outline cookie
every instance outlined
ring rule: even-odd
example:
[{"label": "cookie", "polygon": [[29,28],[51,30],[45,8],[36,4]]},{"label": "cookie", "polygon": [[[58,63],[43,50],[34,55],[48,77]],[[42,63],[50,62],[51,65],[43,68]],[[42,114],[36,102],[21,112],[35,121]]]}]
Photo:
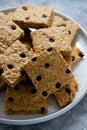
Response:
[{"label": "cookie", "polygon": [[41,97],[46,98],[51,94],[52,94],[57,91],[66,84],[69,84],[72,80],[72,82],[76,82],[76,79],[75,81],[74,76],[68,66],[68,65],[62,56],[59,52],[55,47],[51,47],[49,48],[41,53],[42,54],[38,54],[38,56],[34,57],[25,65],[23,69],[25,69],[26,72],[32,81],[32,83],[33,83],[35,87],[38,91],[41,96]]},{"label": "cookie", "polygon": [[73,82],[69,83],[71,84],[67,84],[61,88],[61,89],[54,93],[54,97],[57,102],[58,106],[62,108],[63,107],[64,107],[70,103],[73,99],[74,95],[75,95],[78,88],[78,84]]},{"label": "cookie", "polygon": [[76,34],[79,27],[78,26],[76,23],[66,18],[59,16],[54,16],[53,21],[51,26],[53,27],[57,26],[55,27],[65,27],[68,31],[69,35],[71,39],[71,42],[73,40]]},{"label": "cookie", "polygon": [[39,95],[37,90],[35,89],[33,84],[31,83],[27,83],[27,85],[25,81],[21,81],[15,88],[7,87],[6,96],[5,104],[4,109],[5,113],[8,114],[39,114],[39,113],[43,114],[47,113],[48,109],[47,99],[41,99],[41,97]]},{"label": "cookie", "polygon": [[32,58],[33,54],[33,51],[29,50],[26,46],[27,45],[22,44],[21,42],[17,40],[18,41],[15,41],[10,47],[9,46],[1,56],[0,54],[0,60],[1,58],[0,63],[0,68],[1,74],[0,72],[2,79],[3,77],[3,79],[9,86],[13,87],[19,82],[21,78],[25,73],[24,69],[23,71],[22,68],[27,61],[28,63],[28,60]]},{"label": "cookie", "polygon": [[39,53],[51,46],[55,46],[61,53],[63,56],[69,56],[70,58],[71,48],[71,42],[72,42],[69,36],[68,31],[65,27],[53,27],[49,28],[39,29],[38,30],[31,32],[32,42],[33,48],[36,53]]},{"label": "cookie", "polygon": [[[32,6],[19,6],[18,8],[17,6],[15,13],[14,11],[12,20],[22,28],[34,28],[49,27],[51,25],[53,17],[53,9],[50,7]],[[12,16],[11,14],[11,16],[10,19]]]},{"label": "cookie", "polygon": [[7,16],[11,21],[13,18],[13,13],[15,12],[9,12],[7,15]]},{"label": "cookie", "polygon": [[72,65],[78,61],[82,58],[84,57],[84,52],[77,47],[73,46],[72,48],[70,62],[71,60],[70,65]]},{"label": "cookie", "polygon": [[14,42],[18,39],[21,39],[19,38],[23,37],[24,33],[22,29],[8,18],[5,14],[1,12],[0,15],[0,53],[2,53]]}]

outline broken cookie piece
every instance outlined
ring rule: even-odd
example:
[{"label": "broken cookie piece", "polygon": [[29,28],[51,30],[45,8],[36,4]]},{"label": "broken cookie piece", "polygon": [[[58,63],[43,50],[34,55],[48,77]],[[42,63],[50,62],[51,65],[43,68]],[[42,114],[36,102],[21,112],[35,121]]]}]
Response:
[{"label": "broken cookie piece", "polygon": [[61,88],[61,89],[54,93],[54,96],[58,104],[58,106],[62,107],[61,108],[66,106],[67,105],[72,101],[73,97],[75,94],[78,88],[78,84],[74,82],[69,83],[71,84],[67,84]]}]

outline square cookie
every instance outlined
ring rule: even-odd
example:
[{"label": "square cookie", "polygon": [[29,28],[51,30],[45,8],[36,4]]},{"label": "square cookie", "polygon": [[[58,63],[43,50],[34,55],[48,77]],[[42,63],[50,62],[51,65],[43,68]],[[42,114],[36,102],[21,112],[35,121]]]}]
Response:
[{"label": "square cookie", "polygon": [[75,81],[74,76],[68,66],[68,65],[62,56],[59,52],[55,47],[51,47],[49,48],[42,53],[37,56],[32,58],[24,67],[25,70],[28,75],[32,81],[32,83],[33,83],[35,87],[38,91],[41,96],[41,97],[46,98],[51,94],[52,94],[57,91],[66,84],[69,84],[72,80],[72,82],[76,82],[76,79]]},{"label": "square cookie", "polygon": [[22,28],[34,28],[49,27],[51,25],[53,17],[53,9],[50,7],[32,6],[19,6],[19,8],[18,6],[16,10],[13,14],[13,18],[11,14],[11,16],[12,20]]},{"label": "square cookie", "polygon": [[65,27],[68,31],[69,35],[70,33],[71,40],[71,42],[74,38],[76,34],[78,29],[79,29],[78,25],[74,22],[66,18],[59,16],[54,16],[53,21],[51,26],[54,27]]},{"label": "square cookie", "polygon": [[19,38],[23,37],[24,33],[22,29],[16,24],[9,19],[5,14],[1,12],[0,15],[0,53],[2,53],[14,42],[18,39],[21,39]]},{"label": "square cookie", "polygon": [[43,114],[47,113],[48,109],[48,106],[47,99],[42,99],[39,95],[37,90],[36,92],[36,90],[33,85],[33,84],[28,82],[27,84],[26,81],[21,81],[15,88],[7,87],[6,96],[5,104],[4,109],[5,113],[8,114],[39,114],[39,113]]},{"label": "square cookie", "polygon": [[39,53],[51,46],[55,46],[62,54],[64,56],[69,56],[70,58],[71,48],[71,43],[72,41],[70,37],[71,34],[69,34],[65,27],[52,27],[50,28],[38,29],[38,30],[31,32],[32,42],[33,48],[36,53]]},{"label": "square cookie", "polygon": [[9,86],[13,87],[18,83],[20,79],[25,73],[25,71],[21,69],[23,68],[21,67],[25,66],[23,65],[27,63],[29,59],[31,59],[33,55],[33,51],[31,51],[31,50],[27,48],[27,46],[23,44],[19,41],[18,40],[14,42],[11,46],[6,49],[4,53],[0,55],[0,60],[1,58],[0,63],[0,74],[3,79]]}]

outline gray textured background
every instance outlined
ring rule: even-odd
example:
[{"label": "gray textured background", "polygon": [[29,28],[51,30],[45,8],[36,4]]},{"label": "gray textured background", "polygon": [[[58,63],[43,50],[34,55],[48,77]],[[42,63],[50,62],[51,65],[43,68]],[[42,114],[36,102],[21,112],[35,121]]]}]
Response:
[{"label": "gray textured background", "polygon": [[[34,125],[20,126],[14,126],[10,125],[0,124],[0,130],[33,130],[87,130],[87,94],[74,108],[63,115],[59,117],[52,120],[48,121],[44,123]],[[87,0],[0,0],[0,10],[3,9],[5,9],[15,7],[21,4],[32,5],[40,5],[51,6],[58,11],[63,13],[68,16],[69,16],[75,20],[87,31]],[[87,87],[86,85],[85,87]]]}]

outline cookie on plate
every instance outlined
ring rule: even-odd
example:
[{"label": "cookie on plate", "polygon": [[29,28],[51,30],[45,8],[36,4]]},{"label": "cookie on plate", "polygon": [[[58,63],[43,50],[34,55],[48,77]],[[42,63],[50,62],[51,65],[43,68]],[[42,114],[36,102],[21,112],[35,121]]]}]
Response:
[{"label": "cookie on plate", "polygon": [[53,9],[50,7],[32,6],[19,6],[18,8],[17,6],[15,13],[14,11],[13,16],[11,15],[12,20],[22,28],[34,28],[49,27],[51,25],[53,17]]},{"label": "cookie on plate", "polygon": [[53,21],[51,26],[53,27],[57,26],[55,27],[65,27],[68,31],[68,32],[70,35],[72,41],[75,36],[79,27],[78,26],[76,23],[71,20],[68,19],[60,16],[54,16]]},{"label": "cookie on plate", "polygon": [[33,84],[28,82],[27,84],[26,81],[21,81],[15,88],[7,87],[6,96],[5,104],[4,109],[5,113],[8,114],[39,114],[39,113],[43,114],[47,113],[48,109],[48,106],[47,99],[43,99],[39,96],[38,91],[34,88]]},{"label": "cookie on plate", "polygon": [[51,46],[51,47],[54,46],[62,53],[62,55],[67,57],[68,55],[70,58],[71,48],[71,43],[72,41],[70,37],[71,34],[69,34],[65,27],[52,27],[50,28],[38,29],[38,30],[31,32],[32,42],[33,48],[36,53],[39,53]]},{"label": "cookie on plate", "polygon": [[19,82],[21,78],[25,73],[24,69],[23,71],[22,68],[24,65],[25,64],[27,63],[29,59],[31,59],[33,55],[33,51],[31,51],[31,50],[27,48],[27,46],[23,44],[19,41],[18,40],[16,41],[9,47],[8,47],[2,55],[0,55],[0,60],[1,58],[0,62],[0,66],[1,76],[6,83],[10,86],[13,87]]},{"label": "cookie on plate", "polygon": [[52,94],[57,91],[66,84],[69,84],[72,80],[72,82],[76,82],[76,81],[73,74],[72,73],[68,66],[68,65],[62,56],[59,52],[55,47],[51,47],[47,49],[37,56],[32,58],[24,67],[25,70],[28,75],[32,81],[32,83],[33,83],[35,87],[38,91],[41,96],[41,97],[46,98],[51,94]]},{"label": "cookie on plate", "polygon": [[22,29],[16,24],[8,18],[5,14],[1,12],[0,15],[0,53],[2,53],[14,42],[18,39],[21,39],[19,38],[23,37],[24,33]]},{"label": "cookie on plate", "polygon": [[70,65],[72,65],[78,61],[82,58],[84,57],[84,52],[80,49],[77,47],[73,46],[72,48],[70,62],[71,60]]},{"label": "cookie on plate", "polygon": [[54,93],[54,96],[58,104],[58,106],[62,107],[61,108],[66,106],[67,105],[72,101],[75,94],[78,88],[78,84],[74,82],[69,83],[71,84],[67,84],[61,88],[61,89]]}]

